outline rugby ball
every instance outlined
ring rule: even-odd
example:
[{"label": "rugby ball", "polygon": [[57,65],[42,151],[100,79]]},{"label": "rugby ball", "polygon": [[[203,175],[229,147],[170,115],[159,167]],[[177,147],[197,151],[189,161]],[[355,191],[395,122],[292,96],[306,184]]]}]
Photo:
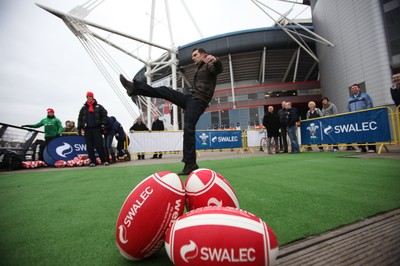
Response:
[{"label": "rugby ball", "polygon": [[69,159],[66,163],[67,166],[70,167],[74,167],[76,164],[74,160],[72,158],[70,161]]},{"label": "rugby ball", "polygon": [[55,167],[60,168],[65,167],[67,163],[65,163],[67,162],[63,160],[59,160],[55,162],[54,165]]},{"label": "rugby ball", "polygon": [[239,203],[236,195],[232,187],[224,177],[218,173],[212,170],[203,168],[194,171],[189,175],[185,183],[186,201],[186,209],[191,210],[198,208],[209,206],[219,206],[232,207],[239,208]]},{"label": "rugby ball", "polygon": [[270,227],[263,221],[254,215],[243,210],[229,207],[204,207],[189,212],[179,217],[167,232],[165,246],[168,256],[175,265],[242,265],[274,265],[278,253],[278,244],[276,236]]},{"label": "rugby ball", "polygon": [[90,159],[86,159],[84,160],[83,161],[83,165],[88,166],[90,165],[91,161]]},{"label": "rugby ball", "polygon": [[27,169],[31,168],[31,162],[29,161],[23,161],[22,164],[22,168]]},{"label": "rugby ball", "polygon": [[158,172],[148,177],[135,187],[125,200],[118,216],[116,227],[116,242],[121,255],[130,260],[140,260],[149,257],[164,246],[165,235],[167,230],[176,219],[183,214],[184,209],[185,193],[182,181],[175,173],[167,172]]}]

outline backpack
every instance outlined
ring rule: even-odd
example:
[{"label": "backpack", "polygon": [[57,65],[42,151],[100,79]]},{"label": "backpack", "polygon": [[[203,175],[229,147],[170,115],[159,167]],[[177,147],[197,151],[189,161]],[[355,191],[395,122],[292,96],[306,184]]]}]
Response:
[{"label": "backpack", "polygon": [[0,150],[0,169],[3,170],[15,170],[22,169],[22,161],[18,155],[14,152],[10,150],[4,149],[2,150]]}]

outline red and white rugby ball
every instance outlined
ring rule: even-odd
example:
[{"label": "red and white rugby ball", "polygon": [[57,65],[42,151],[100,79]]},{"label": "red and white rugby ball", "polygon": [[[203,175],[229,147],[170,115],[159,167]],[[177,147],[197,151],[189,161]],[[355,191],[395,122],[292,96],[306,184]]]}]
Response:
[{"label": "red and white rugby ball", "polygon": [[198,208],[209,206],[219,206],[232,207],[239,208],[239,203],[236,195],[232,187],[224,177],[218,173],[212,170],[203,168],[194,171],[189,175],[185,183],[186,199],[186,206],[188,210],[192,210]]},{"label": "red and white rugby ball", "polygon": [[63,160],[59,160],[55,162],[54,165],[55,167],[60,168],[65,167],[67,163],[65,163],[67,162]]},{"label": "red and white rugby ball", "polygon": [[270,227],[263,221],[254,215],[243,210],[229,207],[207,207],[194,210],[183,215],[177,220],[167,232],[165,243],[165,247],[168,255],[174,264],[178,266],[183,265],[264,265],[274,265],[278,252],[278,244],[276,236]]},{"label": "red and white rugby ball", "polygon": [[74,160],[72,158],[70,161],[69,159],[66,163],[67,166],[70,167],[74,167],[76,164]]},{"label": "red and white rugby ball", "polygon": [[128,196],[123,204],[118,217],[116,227],[116,240],[120,253],[126,258],[132,260],[140,260],[150,256],[156,252],[164,246],[165,234],[169,227],[177,218],[183,214],[184,209],[185,193],[182,181],[175,173],[167,172],[158,172],[148,177],[135,187]]},{"label": "red and white rugby ball", "polygon": [[27,169],[31,168],[31,162],[29,161],[23,161],[22,164],[22,168]]}]

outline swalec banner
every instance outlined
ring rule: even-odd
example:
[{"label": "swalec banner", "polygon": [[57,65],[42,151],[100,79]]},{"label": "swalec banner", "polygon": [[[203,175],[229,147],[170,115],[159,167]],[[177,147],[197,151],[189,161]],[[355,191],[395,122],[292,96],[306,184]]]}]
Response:
[{"label": "swalec banner", "polygon": [[240,130],[227,130],[225,131],[196,131],[196,150],[209,149],[213,149],[234,148],[242,148],[242,136]]},{"label": "swalec banner", "polygon": [[387,108],[383,108],[379,109],[375,109],[350,113],[342,115],[327,117],[322,117],[317,119],[301,121],[301,139],[302,145],[323,144],[355,143],[374,142],[387,142],[391,141],[390,132],[390,127],[388,117],[388,112]]},{"label": "swalec banner", "polygon": [[80,155],[87,155],[86,144],[84,136],[77,136],[61,136],[56,138],[49,142],[49,143],[45,149],[43,154],[45,162],[49,165],[53,166],[58,160],[62,160],[66,161],[71,160]]}]

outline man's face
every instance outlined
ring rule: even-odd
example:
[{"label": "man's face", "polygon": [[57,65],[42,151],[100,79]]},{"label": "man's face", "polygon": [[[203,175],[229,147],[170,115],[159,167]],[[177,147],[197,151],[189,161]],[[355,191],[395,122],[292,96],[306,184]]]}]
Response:
[{"label": "man's face", "polygon": [[192,57],[193,62],[194,60],[195,65],[199,65],[202,61],[205,56],[205,53],[201,53],[197,50],[195,50],[194,52],[193,50]]},{"label": "man's face", "polygon": [[325,99],[323,99],[322,102],[323,105],[327,105],[328,101]]},{"label": "man's face", "polygon": [[400,73],[396,74],[391,77],[393,78],[393,82],[397,84],[400,84]]},{"label": "man's face", "polygon": [[282,108],[286,108],[286,102],[282,102]]},{"label": "man's face", "polygon": [[89,96],[87,96],[87,101],[89,102],[91,102],[95,99],[93,97]]},{"label": "man's face", "polygon": [[358,86],[352,86],[351,88],[352,92],[354,95],[358,95],[358,94],[360,90]]},{"label": "man's face", "polygon": [[268,110],[270,113],[273,113],[274,109],[271,105],[270,107],[269,105]]}]

